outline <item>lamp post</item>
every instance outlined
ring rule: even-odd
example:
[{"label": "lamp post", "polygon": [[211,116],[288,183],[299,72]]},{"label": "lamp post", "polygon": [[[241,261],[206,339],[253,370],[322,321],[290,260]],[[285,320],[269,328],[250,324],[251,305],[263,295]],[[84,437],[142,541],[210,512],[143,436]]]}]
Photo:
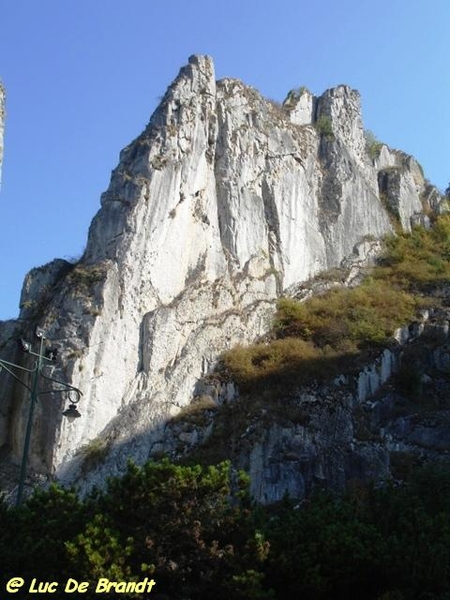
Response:
[{"label": "lamp post", "polygon": [[[30,403],[23,451],[16,502],[17,507],[21,504],[26,475],[33,419],[34,410],[38,397],[45,394],[64,393],[68,393],[70,401],[69,408],[65,410],[62,414],[71,421],[81,416],[76,406],[82,396],[82,392],[75,387],[44,374],[44,369],[47,364],[55,362],[57,354],[57,349],[44,348],[45,334],[40,328],[36,327],[35,334],[39,341],[39,348],[38,352],[34,352],[30,343],[22,339],[19,340],[19,345],[23,352],[35,357],[34,365],[31,369],[0,359],[0,372],[3,369],[12,376],[15,380],[28,389]],[[39,384],[40,378],[62,386],[58,389],[54,389],[39,391]],[[32,376],[31,385],[22,379],[11,369],[16,369]],[[70,397],[71,392],[75,393],[75,397]]]}]

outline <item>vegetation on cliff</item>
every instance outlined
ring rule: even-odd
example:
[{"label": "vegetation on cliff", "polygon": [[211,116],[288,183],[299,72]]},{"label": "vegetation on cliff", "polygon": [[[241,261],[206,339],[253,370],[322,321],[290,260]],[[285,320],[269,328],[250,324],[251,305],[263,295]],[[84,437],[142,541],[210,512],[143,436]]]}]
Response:
[{"label": "vegetation on cliff", "polygon": [[62,592],[68,578],[89,583],[85,598],[96,598],[95,587],[101,577],[117,582],[138,582],[148,578],[157,582],[150,595],[122,593],[123,598],[150,597],[162,600],[269,599],[339,600],[355,596],[364,600],[385,600],[446,599],[450,585],[450,471],[423,469],[405,486],[379,489],[355,487],[341,499],[321,494],[299,505],[286,499],[276,506],[264,507],[252,505],[248,495],[245,475],[231,471],[229,463],[207,468],[178,466],[165,461],[137,467],[131,464],[124,478],[111,480],[106,491],[94,493],[82,502],[72,491],[54,487],[45,492],[38,492],[20,508],[9,508],[4,504],[0,505],[2,581],[19,576],[27,582],[16,598],[29,597],[26,591],[33,579],[59,582],[54,598],[68,597]]},{"label": "vegetation on cliff", "polygon": [[365,358],[367,351],[388,344],[397,328],[414,320],[420,308],[437,306],[438,301],[429,294],[450,280],[450,216],[441,216],[430,230],[419,226],[410,233],[403,233],[386,239],[386,249],[377,266],[360,286],[353,288],[337,287],[323,294],[301,302],[291,298],[284,298],[279,301],[270,341],[249,346],[237,346],[224,354],[223,361],[227,375],[245,389],[253,388],[263,381],[295,378],[296,383],[309,379],[330,377],[355,366]]},{"label": "vegetation on cliff", "polygon": [[[255,506],[249,496],[246,476],[232,469],[228,461],[215,466],[177,465],[164,460],[137,467],[131,463],[124,478],[110,480],[105,491],[95,491],[83,500],[72,491],[55,487],[38,492],[18,509],[0,503],[0,556],[3,582],[20,575],[26,583],[16,598],[29,597],[28,588],[33,579],[59,582],[54,598],[65,598],[64,585],[70,578],[89,584],[84,598],[98,598],[94,588],[101,577],[116,582],[138,582],[148,578],[157,582],[149,597],[162,600],[257,599],[340,600],[355,595],[364,600],[446,600],[450,586],[450,472],[447,468],[409,469],[403,485],[376,488],[350,484],[348,494],[339,498],[320,493],[298,504],[287,499],[273,506]],[[304,302],[285,298],[280,301],[270,341],[245,348],[236,348],[223,356],[226,371],[244,388],[285,380],[298,382],[307,377],[326,377],[353,366],[369,352],[389,343],[396,328],[413,319],[420,308],[439,305],[439,289],[445,287],[450,276],[450,217],[440,217],[431,230],[419,228],[386,241],[386,253],[361,286],[352,289],[338,288]],[[128,598],[143,596],[129,590],[120,596]],[[294,416],[300,421],[307,417],[301,412]],[[247,416],[245,400],[241,406]]]}]

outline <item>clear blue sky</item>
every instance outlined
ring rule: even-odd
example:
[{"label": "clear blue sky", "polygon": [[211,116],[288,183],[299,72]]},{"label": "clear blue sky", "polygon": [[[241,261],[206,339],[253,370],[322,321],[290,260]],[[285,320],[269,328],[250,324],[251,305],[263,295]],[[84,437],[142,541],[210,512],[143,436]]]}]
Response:
[{"label": "clear blue sky", "polygon": [[426,176],[442,190],[450,179],[448,140],[450,136],[450,2],[446,0],[324,0],[318,3],[295,0],[169,0],[0,0],[0,76],[7,91],[7,117],[0,211],[0,319],[17,317],[20,290],[25,272],[56,257],[78,257],[83,251],[90,221],[99,207],[100,195],[107,187],[111,170],[117,165],[119,151],[141,132],[165,90],[192,53],[209,54],[214,58],[217,79],[227,76],[239,78],[271,99],[283,100],[288,90],[303,84],[316,94],[343,82],[361,91],[365,124],[380,140],[414,155],[422,165]]}]

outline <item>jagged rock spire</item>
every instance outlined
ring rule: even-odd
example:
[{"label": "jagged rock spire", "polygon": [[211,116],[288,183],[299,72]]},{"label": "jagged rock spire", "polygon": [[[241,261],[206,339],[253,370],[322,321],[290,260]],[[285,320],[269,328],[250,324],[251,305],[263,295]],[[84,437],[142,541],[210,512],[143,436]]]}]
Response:
[{"label": "jagged rock spire", "polygon": [[[26,295],[35,288],[33,277],[48,282],[45,294],[40,289],[34,317],[27,308],[22,318],[35,318],[59,347],[65,379],[83,391],[82,417],[73,424],[63,423],[57,411],[44,407],[34,446],[35,456],[45,448],[47,468],[66,478],[78,472],[82,458],[79,448],[100,434],[111,451],[98,477],[121,471],[131,453],[136,460],[146,460],[161,435],[161,425],[198,393],[198,381],[212,369],[222,351],[237,343],[249,343],[268,330],[278,297],[300,282],[349,258],[358,243],[393,231],[390,219],[379,194],[378,167],[364,149],[359,93],[341,85],[318,98],[304,97],[302,106],[275,106],[239,80],[227,79],[216,82],[211,58],[194,55],[172,83],[143,133],[120,153],[120,160],[90,228],[86,254],[73,269],[53,264],[51,274],[39,268],[27,281],[22,300],[29,307],[37,299]],[[398,185],[402,217],[407,227],[409,216],[421,210],[420,193],[424,184],[403,160]],[[11,394],[4,398],[2,414],[10,416]],[[14,453],[20,452],[20,434],[11,443]],[[328,130],[321,130],[319,116],[325,116]]]}]

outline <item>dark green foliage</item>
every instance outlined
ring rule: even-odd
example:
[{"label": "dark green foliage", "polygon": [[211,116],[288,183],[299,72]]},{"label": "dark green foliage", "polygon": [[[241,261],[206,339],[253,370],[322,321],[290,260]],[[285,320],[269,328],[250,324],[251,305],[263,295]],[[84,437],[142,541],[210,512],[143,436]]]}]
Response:
[{"label": "dark green foliage", "polygon": [[[155,579],[160,592],[170,598],[267,599],[272,596],[265,588],[262,567],[268,552],[268,545],[261,533],[254,527],[251,506],[247,491],[248,480],[243,474],[232,472],[228,463],[206,468],[200,466],[184,467],[163,461],[159,463],[151,462],[140,468],[130,464],[126,475],[120,479],[111,479],[105,492],[96,492],[81,503],[73,493],[53,486],[48,492],[39,492],[21,508],[9,508],[0,504],[2,533],[0,548],[3,582],[14,576],[21,576],[29,583],[35,576],[42,581],[60,581],[60,589],[54,598],[64,598],[63,587],[69,577],[91,583],[85,598],[96,598],[95,585],[101,577],[116,581],[138,582],[147,577]],[[137,596],[128,592],[123,598]]]},{"label": "dark green foliage", "polygon": [[277,597],[285,599],[346,600],[351,597],[379,600],[394,599],[399,600],[446,599],[450,588],[450,472],[438,469],[419,470],[408,485],[377,490],[356,489],[346,497],[338,500],[324,496],[316,498],[297,510],[287,503],[277,511],[267,523],[266,535],[271,544],[271,549],[266,567],[267,579],[276,592]]},{"label": "dark green foliage", "polygon": [[380,584],[387,550],[387,544],[373,523],[363,521],[348,501],[337,502],[330,497],[320,496],[296,511],[290,504],[283,508],[268,524],[267,535],[271,543],[271,551],[267,568],[270,581],[279,592],[284,591],[283,598],[328,598],[332,599],[353,597],[370,598],[381,588]]},{"label": "dark green foliage", "polygon": [[[123,479],[111,480],[106,493],[99,496],[96,503],[102,517],[101,522],[88,524],[89,528],[69,544],[69,552],[74,561],[95,580],[105,571],[110,578],[138,579],[149,574],[158,582],[158,586],[173,597],[178,597],[179,591],[194,589],[208,596],[213,590],[216,597],[227,596],[224,584],[235,574],[243,576],[247,569],[258,565],[253,543],[254,533],[248,530],[246,504],[240,488],[240,478],[236,480],[236,490],[232,489],[230,467],[227,463],[205,469],[199,466],[189,467],[177,466],[167,461],[149,463],[141,468],[131,465]],[[107,546],[110,564],[99,561],[98,548]]]},{"label": "dark green foliage", "polygon": [[445,594],[450,588],[450,504],[449,495],[450,477],[448,471],[435,467],[417,472],[409,485],[396,488],[382,490],[375,494],[367,511],[366,518],[378,523],[379,530],[388,543],[389,552],[386,563],[385,570],[392,587],[401,590],[405,599],[414,598],[446,598]]},{"label": "dark green foliage", "polygon": [[72,575],[72,570],[66,559],[65,542],[81,530],[88,515],[88,507],[82,503],[73,491],[51,486],[47,492],[38,491],[20,508],[7,508],[5,504],[1,504],[0,517],[0,525],[2,534],[0,538],[0,553],[1,577],[4,582],[11,577],[19,575],[28,581],[45,573],[46,581],[65,580]]},{"label": "dark green foliage", "polygon": [[[100,576],[115,581],[142,581],[146,576],[155,579],[157,587],[149,597],[200,600],[219,599],[342,600],[354,597],[364,600],[445,600],[450,588],[450,471],[436,468],[416,471],[407,485],[377,489],[354,487],[353,491],[343,498],[319,495],[298,505],[286,500],[273,507],[254,507],[248,498],[245,477],[231,472],[228,462],[211,468],[177,466],[165,460],[139,468],[131,464],[124,478],[111,480],[107,490],[80,502],[73,492],[54,487],[47,492],[39,492],[21,508],[10,508],[0,503],[2,581],[19,575],[29,583],[34,576],[44,581],[58,581],[62,587],[69,577],[92,583],[84,598],[96,598],[94,587]],[[52,598],[66,598],[66,594],[59,590]],[[120,597],[143,597],[129,593]],[[15,598],[29,597],[19,592]]]},{"label": "dark green foliage", "polygon": [[[450,471],[436,468],[415,470],[409,484],[378,489],[356,487],[344,498],[318,495],[298,505],[286,500],[273,507],[254,507],[248,498],[245,478],[232,472],[228,463],[209,468],[178,466],[164,460],[139,468],[131,464],[124,478],[111,480],[107,490],[80,502],[73,492],[54,487],[47,492],[39,492],[21,508],[10,508],[0,503],[0,555],[3,582],[14,576],[21,576],[29,583],[34,576],[43,581],[58,581],[61,589],[69,577],[92,583],[84,598],[97,598],[93,587],[101,576],[114,581],[142,581],[146,576],[155,579],[157,588],[148,597],[201,600],[217,599],[344,600],[354,597],[364,600],[446,600],[450,586]],[[53,598],[67,598],[60,588]],[[147,597],[129,593],[120,597]],[[15,598],[30,597],[20,592]]]}]

